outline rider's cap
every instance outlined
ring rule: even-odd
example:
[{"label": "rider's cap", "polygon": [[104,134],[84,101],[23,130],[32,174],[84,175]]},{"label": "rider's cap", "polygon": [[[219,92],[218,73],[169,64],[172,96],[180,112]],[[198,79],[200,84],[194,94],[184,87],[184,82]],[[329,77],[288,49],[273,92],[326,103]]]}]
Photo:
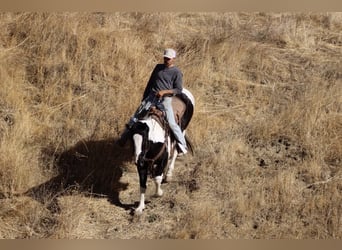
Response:
[{"label": "rider's cap", "polygon": [[171,59],[176,57],[176,51],[172,49],[165,49],[164,52],[164,57],[169,58]]}]

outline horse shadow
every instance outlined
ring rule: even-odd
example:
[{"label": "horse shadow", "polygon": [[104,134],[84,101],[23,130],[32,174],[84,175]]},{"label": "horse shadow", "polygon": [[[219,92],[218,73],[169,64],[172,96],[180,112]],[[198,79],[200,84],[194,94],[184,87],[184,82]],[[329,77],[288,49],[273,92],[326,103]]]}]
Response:
[{"label": "horse shadow", "polygon": [[76,191],[88,196],[101,198],[105,197],[113,204],[130,211],[135,204],[121,204],[119,196],[120,192],[127,189],[129,183],[124,183],[120,181],[125,168],[124,164],[132,160],[132,145],[128,144],[124,147],[119,145],[115,139],[108,139],[106,140],[95,141],[93,140],[87,141],[81,140],[69,149],[59,154],[55,155],[53,164],[56,169],[57,175],[44,183],[29,189],[23,194],[32,198],[42,203],[52,212],[60,212],[57,198],[63,195],[73,194]]}]

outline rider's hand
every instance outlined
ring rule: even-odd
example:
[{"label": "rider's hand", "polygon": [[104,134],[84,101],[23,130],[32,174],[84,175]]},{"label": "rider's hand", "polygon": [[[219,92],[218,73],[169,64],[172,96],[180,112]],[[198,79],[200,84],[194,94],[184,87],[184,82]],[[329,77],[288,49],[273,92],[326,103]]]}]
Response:
[{"label": "rider's hand", "polygon": [[162,98],[165,93],[165,90],[161,90],[157,92],[156,95],[157,97]]},{"label": "rider's hand", "polygon": [[157,97],[161,98],[165,95],[168,94],[172,94],[172,90],[161,90],[157,92],[156,95]]}]

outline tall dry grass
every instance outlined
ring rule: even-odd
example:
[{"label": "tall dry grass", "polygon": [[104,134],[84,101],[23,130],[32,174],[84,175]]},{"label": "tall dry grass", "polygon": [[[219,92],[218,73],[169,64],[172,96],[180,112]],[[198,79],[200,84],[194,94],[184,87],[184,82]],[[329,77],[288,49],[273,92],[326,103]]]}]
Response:
[{"label": "tall dry grass", "polygon": [[[0,13],[0,62],[0,238],[122,238],[155,239],[159,238],[204,239],[210,238],[317,239],[341,239],[342,98],[341,77],[342,15],[338,13]],[[184,72],[184,86],[192,92],[196,99],[196,109],[188,133],[195,146],[195,154],[177,162],[174,180],[165,186],[165,195],[160,199],[151,199],[144,214],[139,217],[130,215],[129,209],[137,202],[138,179],[131,159],[131,147],[120,148],[115,143],[126,122],[140,102],[143,89],[155,64],[161,61],[162,49],[173,46],[178,52],[177,64]]]}]

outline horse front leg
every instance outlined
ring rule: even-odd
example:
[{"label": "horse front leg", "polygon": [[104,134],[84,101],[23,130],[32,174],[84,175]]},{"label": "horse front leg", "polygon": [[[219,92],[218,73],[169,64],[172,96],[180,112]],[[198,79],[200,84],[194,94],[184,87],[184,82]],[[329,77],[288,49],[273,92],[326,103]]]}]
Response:
[{"label": "horse front leg", "polygon": [[145,208],[145,196],[146,188],[142,188],[141,186],[140,191],[140,197],[139,206],[135,209],[135,213],[138,214],[142,214],[142,213]]},{"label": "horse front leg", "polygon": [[135,150],[135,163],[137,167],[139,177],[140,195],[139,205],[138,206],[135,210],[136,213],[141,214],[142,212],[145,208],[145,196],[147,185],[146,187],[148,173],[147,172],[147,167],[143,160],[142,153],[142,145],[143,139],[141,135],[139,134],[134,134],[133,137],[134,146]]},{"label": "horse front leg", "polygon": [[145,164],[140,161],[139,160],[137,165],[139,177],[140,191],[140,198],[138,207],[135,210],[136,213],[141,214],[145,208],[145,195],[147,187],[147,183],[148,171],[146,164]]}]

